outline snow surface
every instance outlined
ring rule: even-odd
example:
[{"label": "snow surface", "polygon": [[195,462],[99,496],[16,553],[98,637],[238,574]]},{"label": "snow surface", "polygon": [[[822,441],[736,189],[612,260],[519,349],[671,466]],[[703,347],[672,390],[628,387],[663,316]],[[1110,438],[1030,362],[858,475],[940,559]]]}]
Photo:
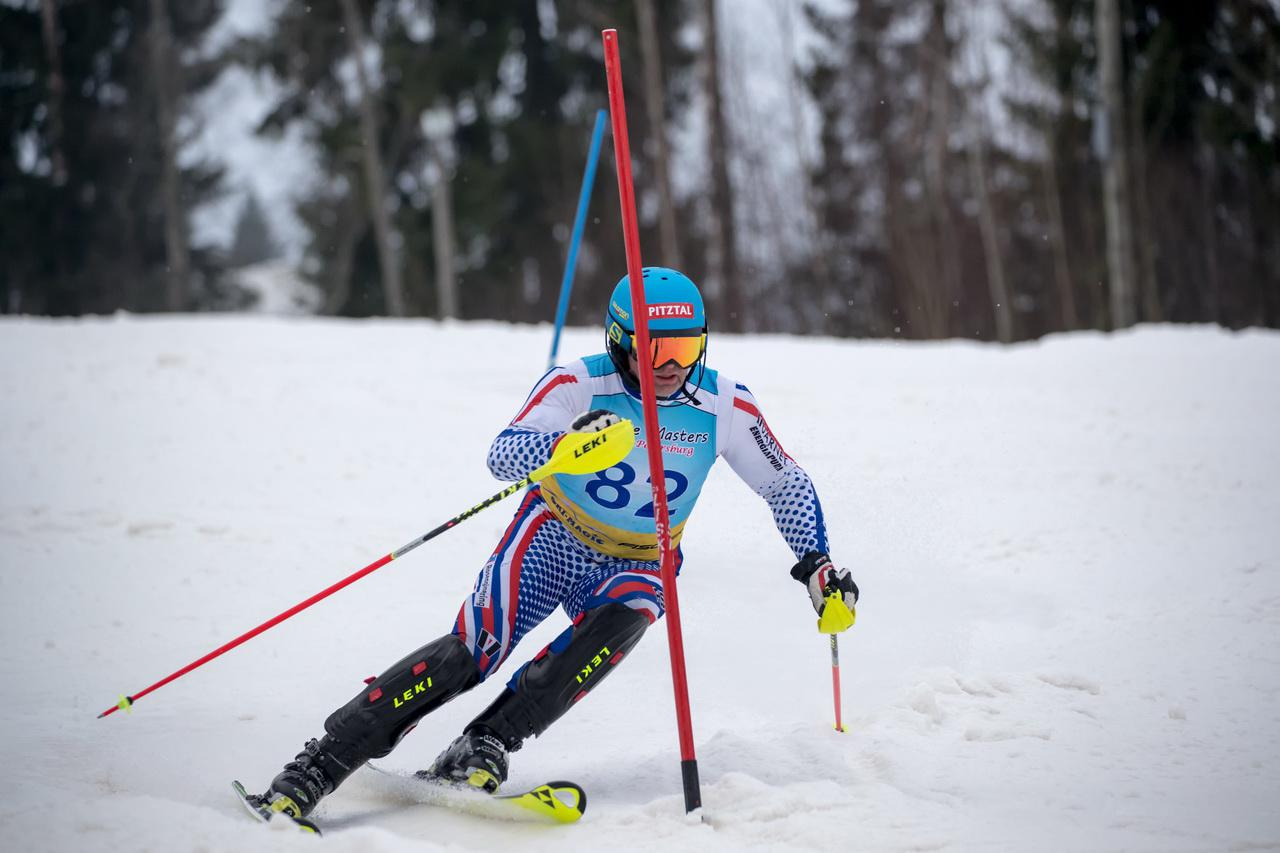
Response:
[{"label": "snow surface", "polygon": [[[1014,347],[717,336],[712,362],[753,388],[783,443],[813,475],[823,499],[836,558],[852,567],[865,595],[857,626],[841,637],[847,735],[833,731],[828,650],[764,504],[723,466],[716,466],[688,532],[680,593],[705,809],[700,823],[683,815],[665,633],[654,630],[608,684],[514,757],[512,785],[572,777],[590,791],[588,815],[572,828],[503,824],[385,799],[361,772],[325,802],[316,816],[330,831],[322,840],[252,823],[231,796],[232,777],[260,788],[366,677],[446,630],[515,505],[496,507],[220,659],[141,700],[132,714],[95,719],[98,712],[498,490],[483,465],[487,445],[541,372],[549,328],[406,321],[124,317],[81,321],[0,320],[0,683],[4,684],[0,835],[5,850],[299,851],[554,850],[1244,850],[1280,848],[1280,333],[1151,326],[1119,335],[1077,334]],[[489,682],[430,716],[383,764],[404,771],[423,766],[500,687]],[[527,658],[564,625],[557,613],[515,653]],[[561,352],[594,352],[599,332],[571,329]]]}]

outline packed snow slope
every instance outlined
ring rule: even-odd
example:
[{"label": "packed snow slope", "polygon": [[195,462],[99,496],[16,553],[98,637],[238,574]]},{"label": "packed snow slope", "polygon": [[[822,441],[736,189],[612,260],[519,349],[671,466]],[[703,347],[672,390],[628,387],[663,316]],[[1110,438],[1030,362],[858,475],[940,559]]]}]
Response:
[{"label": "packed snow slope", "polygon": [[[847,734],[834,732],[828,647],[764,502],[718,464],[687,530],[680,597],[704,804],[701,823],[684,817],[666,636],[659,626],[601,689],[514,757],[511,786],[569,777],[589,790],[588,816],[574,827],[543,827],[486,821],[392,798],[363,770],[320,807],[323,840],[253,823],[230,794],[233,777],[259,790],[365,678],[446,631],[516,505],[493,508],[258,638],[105,720],[95,714],[499,490],[483,464],[488,445],[542,372],[550,329],[425,322],[131,317],[77,321],[3,320],[0,334],[0,684],[4,684],[0,828],[4,850],[296,851],[563,850],[1274,850],[1280,837],[1280,334],[1165,327],[1055,337],[1015,347],[714,336],[711,363],[753,389],[783,446],[810,471],[823,499],[835,560],[851,567],[864,593],[856,626],[840,638]],[[393,770],[422,768],[501,687],[499,677],[433,714],[382,763]],[[571,330],[562,348],[569,357],[597,351],[599,331]],[[512,656],[528,658],[565,625],[558,612]]]}]

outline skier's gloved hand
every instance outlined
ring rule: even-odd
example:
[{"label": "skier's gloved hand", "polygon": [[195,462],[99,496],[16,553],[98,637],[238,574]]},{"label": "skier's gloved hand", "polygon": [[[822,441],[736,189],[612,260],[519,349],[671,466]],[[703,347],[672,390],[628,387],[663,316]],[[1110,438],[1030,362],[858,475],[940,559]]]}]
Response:
[{"label": "skier's gloved hand", "polygon": [[621,418],[615,413],[602,409],[595,409],[578,415],[572,422],[569,431],[577,433],[585,433],[598,432],[620,422]]},{"label": "skier's gloved hand", "polygon": [[806,585],[812,603],[820,618],[826,605],[826,597],[834,592],[839,592],[845,605],[853,611],[859,595],[858,588],[847,569],[836,567],[827,554],[813,551],[807,553],[791,570],[791,576]]}]

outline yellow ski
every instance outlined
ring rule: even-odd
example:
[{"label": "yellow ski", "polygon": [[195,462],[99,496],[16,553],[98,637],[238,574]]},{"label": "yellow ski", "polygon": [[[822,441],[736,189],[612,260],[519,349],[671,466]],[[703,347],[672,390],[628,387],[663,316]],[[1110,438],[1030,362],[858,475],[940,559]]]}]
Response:
[{"label": "yellow ski", "polygon": [[565,823],[575,823],[585,812],[588,797],[580,785],[567,781],[552,781],[515,793],[490,794],[464,782],[453,782],[426,775],[386,769],[367,763],[366,768],[374,773],[365,777],[377,790],[414,803],[441,807],[476,816],[502,820]]},{"label": "yellow ski", "polygon": [[560,823],[574,823],[585,813],[586,795],[582,788],[574,783],[563,781],[556,781],[544,784],[522,794],[507,795],[499,794],[494,799],[509,801],[520,808]]}]

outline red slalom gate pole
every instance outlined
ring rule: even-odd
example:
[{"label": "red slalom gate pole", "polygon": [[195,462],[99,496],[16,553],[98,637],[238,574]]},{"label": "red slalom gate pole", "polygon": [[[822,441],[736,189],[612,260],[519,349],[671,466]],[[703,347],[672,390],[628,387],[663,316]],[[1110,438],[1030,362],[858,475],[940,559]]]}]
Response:
[{"label": "red slalom gate pole", "polygon": [[[669,519],[653,372],[642,364],[639,373],[645,434],[654,502],[654,511],[681,755],[681,767],[686,813],[702,806],[693,738],[673,554],[670,542]],[[617,178],[619,189],[627,271],[630,284],[633,315],[636,319],[635,346],[639,353],[649,353],[650,344],[635,201],[617,33],[615,29],[602,30]]]}]

